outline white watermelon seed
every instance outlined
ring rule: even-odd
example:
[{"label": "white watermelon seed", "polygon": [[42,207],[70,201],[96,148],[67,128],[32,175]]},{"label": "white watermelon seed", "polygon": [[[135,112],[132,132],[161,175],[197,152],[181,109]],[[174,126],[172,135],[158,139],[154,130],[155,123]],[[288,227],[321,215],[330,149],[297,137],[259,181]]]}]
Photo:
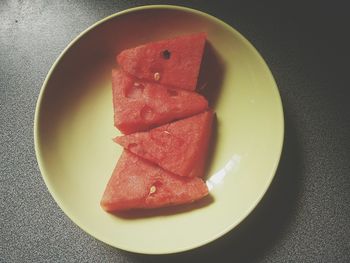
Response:
[{"label": "white watermelon seed", "polygon": [[153,184],[153,186],[151,186],[150,191],[149,193],[152,194],[156,192],[156,188]]},{"label": "white watermelon seed", "polygon": [[160,78],[160,73],[156,72],[155,74],[154,72],[154,78],[157,82]]}]

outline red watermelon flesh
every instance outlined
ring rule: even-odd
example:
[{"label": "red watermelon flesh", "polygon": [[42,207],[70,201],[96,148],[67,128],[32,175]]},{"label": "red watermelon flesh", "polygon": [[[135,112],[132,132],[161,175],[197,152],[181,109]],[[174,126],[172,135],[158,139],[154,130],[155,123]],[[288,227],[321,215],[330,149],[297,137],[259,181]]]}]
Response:
[{"label": "red watermelon flesh", "polygon": [[100,203],[104,210],[111,212],[139,208],[154,208],[189,203],[208,195],[208,190],[206,185],[201,178],[182,178],[170,173],[151,163],[127,151],[123,151],[121,156],[106,187],[104,194]]},{"label": "red watermelon flesh", "polygon": [[185,177],[201,177],[203,176],[209,141],[211,133],[213,115],[212,111],[207,111],[197,115],[155,128],[147,132],[143,132],[122,136],[116,137],[115,141],[126,149],[139,156],[149,161],[158,165],[164,169],[177,175]]},{"label": "red watermelon flesh", "polygon": [[180,89],[184,89],[193,91],[196,88],[198,76],[206,41],[206,33],[198,33],[194,34],[181,36],[172,39],[153,42],[122,51],[117,57],[117,61],[119,64],[125,71],[138,78],[160,83],[165,85],[169,85]]},{"label": "red watermelon flesh", "polygon": [[113,93],[114,115],[115,126],[125,134],[129,134],[138,131],[142,131],[179,119],[197,114],[204,111],[208,108],[208,102],[204,97],[196,93],[183,90],[175,90],[156,83],[138,80],[121,70],[113,70],[112,77],[113,79],[112,83]]}]

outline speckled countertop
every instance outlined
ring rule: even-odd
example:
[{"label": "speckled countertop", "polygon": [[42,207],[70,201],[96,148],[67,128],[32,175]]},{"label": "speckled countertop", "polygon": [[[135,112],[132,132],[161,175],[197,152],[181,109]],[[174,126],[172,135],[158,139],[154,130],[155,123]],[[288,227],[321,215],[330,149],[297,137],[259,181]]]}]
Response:
[{"label": "speckled countertop", "polygon": [[[350,145],[349,28],[350,20],[346,6],[337,1],[324,4],[317,2],[280,1],[273,4],[268,1],[60,1],[10,1],[0,2],[0,187],[0,262],[210,262],[214,261],[221,262],[350,262]],[[99,242],[81,230],[59,209],[49,193],[41,177],[36,160],[33,143],[33,121],[36,101],[44,78],[57,56],[76,35],[101,18],[129,7],[151,3],[163,3],[184,5],[198,9],[216,16],[233,26],[249,39],[266,60],[276,79],[284,105],[286,128],[285,142],[282,159],[272,186],[258,207],[238,228],[216,241],[199,249],[175,255],[159,256],[148,256],[124,252]]]}]

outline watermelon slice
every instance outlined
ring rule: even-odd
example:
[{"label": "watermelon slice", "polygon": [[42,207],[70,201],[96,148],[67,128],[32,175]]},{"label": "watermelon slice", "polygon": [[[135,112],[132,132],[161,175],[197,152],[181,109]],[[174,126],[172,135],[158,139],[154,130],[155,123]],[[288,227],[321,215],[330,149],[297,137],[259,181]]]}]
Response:
[{"label": "watermelon slice", "polygon": [[172,174],[149,162],[142,159],[127,151],[123,151],[121,156],[108,183],[100,203],[104,210],[111,212],[139,208],[155,208],[192,202],[201,198],[208,194],[208,190],[206,184],[199,178],[182,178]]},{"label": "watermelon slice", "polygon": [[164,169],[177,175],[185,177],[203,177],[205,163],[212,125],[213,115],[212,111],[206,111],[206,112],[168,124],[159,127],[146,132],[135,133],[129,135],[117,137],[113,140],[133,153],[149,161],[158,165]]},{"label": "watermelon slice", "polygon": [[125,71],[138,78],[160,83],[165,85],[169,85],[180,89],[184,89],[193,91],[196,88],[198,76],[206,41],[206,33],[198,33],[194,34],[181,36],[172,39],[149,43],[144,45],[122,51],[117,57],[117,61],[119,64]]},{"label": "watermelon slice", "polygon": [[169,122],[178,119],[194,115],[204,111],[208,108],[208,102],[204,97],[196,93],[177,89],[171,89],[159,84],[137,80],[121,70],[113,70],[112,74],[113,80],[112,86],[113,90],[114,116],[115,126],[125,134],[129,134],[138,131],[143,131]]}]

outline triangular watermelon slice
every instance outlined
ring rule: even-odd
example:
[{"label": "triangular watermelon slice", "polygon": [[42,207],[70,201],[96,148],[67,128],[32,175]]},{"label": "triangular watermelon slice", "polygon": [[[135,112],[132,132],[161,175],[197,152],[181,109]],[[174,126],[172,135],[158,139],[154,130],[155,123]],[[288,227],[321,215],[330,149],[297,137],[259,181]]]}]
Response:
[{"label": "triangular watermelon slice", "polygon": [[135,133],[129,135],[116,137],[115,141],[126,149],[139,156],[149,161],[158,165],[164,169],[180,176],[187,177],[202,177],[203,175],[207,152],[212,126],[213,114],[211,110],[206,112],[168,124],[159,127],[146,132]]},{"label": "triangular watermelon slice", "polygon": [[177,89],[171,89],[159,84],[139,80],[133,77],[121,70],[113,70],[112,77],[113,98],[114,110],[114,116],[115,126],[125,134],[129,134],[138,131],[143,131],[172,121],[197,114],[204,111],[208,108],[208,102],[204,97],[196,93]]},{"label": "triangular watermelon slice", "polygon": [[196,88],[198,76],[206,41],[206,33],[198,33],[194,34],[181,36],[172,39],[149,43],[133,48],[122,51],[117,57],[117,62],[125,71],[138,78],[160,83],[166,85],[172,86],[180,89],[184,89],[193,91]]},{"label": "triangular watermelon slice", "polygon": [[139,208],[155,208],[192,202],[201,198],[208,194],[208,189],[204,182],[199,178],[182,178],[172,174],[151,163],[146,161],[127,151],[124,151],[121,156],[106,187],[104,194],[100,203],[104,210],[111,212]]}]

